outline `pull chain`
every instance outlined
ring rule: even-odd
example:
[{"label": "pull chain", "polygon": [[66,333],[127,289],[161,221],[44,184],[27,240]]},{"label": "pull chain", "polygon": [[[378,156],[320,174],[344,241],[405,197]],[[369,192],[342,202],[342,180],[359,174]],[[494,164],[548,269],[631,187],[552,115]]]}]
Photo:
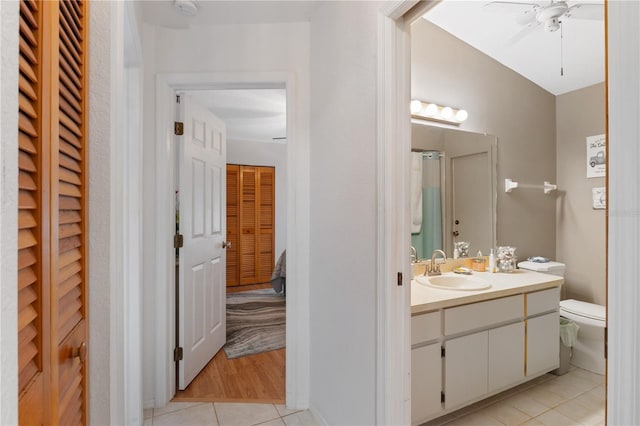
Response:
[{"label": "pull chain", "polygon": [[563,66],[563,28],[562,21],[560,21],[560,39],[561,37],[560,44],[560,75],[562,76],[564,75]]}]

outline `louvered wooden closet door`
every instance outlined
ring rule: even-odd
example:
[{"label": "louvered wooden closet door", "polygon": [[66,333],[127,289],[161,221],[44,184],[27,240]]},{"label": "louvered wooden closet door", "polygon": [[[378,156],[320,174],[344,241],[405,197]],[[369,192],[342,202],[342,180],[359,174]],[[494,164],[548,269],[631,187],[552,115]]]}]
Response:
[{"label": "louvered wooden closet door", "polygon": [[54,417],[62,424],[86,424],[86,378],[87,374],[86,351],[87,326],[86,321],[86,263],[86,169],[87,100],[86,73],[87,51],[86,2],[70,0],[58,2],[59,32],[59,64],[57,125],[58,135],[52,139],[57,145],[52,151],[52,290],[52,344],[57,346],[58,369],[54,373],[58,389],[58,399],[54,406]]},{"label": "louvered wooden closet door", "polygon": [[239,257],[239,165],[227,165],[227,198],[226,214],[227,220],[227,241],[231,243],[231,247],[226,249],[226,286],[236,286],[240,283],[239,274],[240,270]]},{"label": "louvered wooden closet door", "polygon": [[19,279],[19,420],[21,424],[87,424],[86,397],[87,382],[86,345],[87,341],[86,282],[86,202],[87,66],[87,3],[78,1],[46,2],[22,0],[20,6],[20,130]]},{"label": "louvered wooden closet door", "polygon": [[270,167],[227,165],[227,239],[232,242],[232,248],[227,253],[227,286],[244,285],[269,282],[274,268],[275,216],[275,168]]},{"label": "louvered wooden closet door", "polygon": [[42,69],[43,37],[42,30],[43,16],[42,5],[34,2],[20,1],[19,44],[19,137],[18,264],[18,366],[20,411],[19,416],[20,424],[42,424],[49,403],[46,399],[50,384],[49,332],[47,319],[49,315],[48,258],[47,236],[48,230],[48,203],[42,201],[47,199],[48,189],[42,177],[49,175],[48,158],[48,143],[42,141],[49,135],[43,135],[43,114],[42,107],[43,77],[47,75]]},{"label": "louvered wooden closet door", "polygon": [[257,283],[257,266],[258,262],[256,246],[257,228],[257,169],[254,167],[242,166],[240,169],[240,235],[239,248],[240,266],[240,284],[252,284]]},{"label": "louvered wooden closet door", "polygon": [[257,185],[259,190],[258,195],[258,206],[259,210],[258,214],[257,241],[258,262],[257,269],[257,278],[258,282],[266,282],[270,281],[274,266],[274,214],[275,202],[274,198],[275,178],[275,169],[270,167],[258,167]]}]

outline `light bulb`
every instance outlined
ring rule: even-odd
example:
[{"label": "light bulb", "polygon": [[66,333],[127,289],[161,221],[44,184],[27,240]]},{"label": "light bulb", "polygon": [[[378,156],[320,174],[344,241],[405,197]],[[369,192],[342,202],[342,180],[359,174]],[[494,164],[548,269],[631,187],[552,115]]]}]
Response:
[{"label": "light bulb", "polygon": [[445,119],[449,119],[453,116],[453,112],[452,108],[448,107],[444,107],[441,112],[441,117]]},{"label": "light bulb", "polygon": [[468,117],[468,114],[466,110],[462,109],[458,111],[455,116],[456,120],[460,122],[464,122]]},{"label": "light bulb", "polygon": [[425,112],[427,116],[436,116],[438,113],[438,106],[435,104],[428,104],[426,108]]},{"label": "light bulb", "polygon": [[410,103],[410,110],[411,114],[415,114],[419,113],[422,109],[422,102],[418,100],[412,100]]}]

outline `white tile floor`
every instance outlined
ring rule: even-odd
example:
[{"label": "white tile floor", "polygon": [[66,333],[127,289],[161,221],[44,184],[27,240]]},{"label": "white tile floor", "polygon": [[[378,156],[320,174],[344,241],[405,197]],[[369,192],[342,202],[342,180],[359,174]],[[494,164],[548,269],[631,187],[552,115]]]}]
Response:
[{"label": "white tile floor", "polygon": [[270,426],[317,426],[318,422],[308,410],[291,410],[282,405],[247,403],[197,403],[171,402],[166,406],[159,409],[147,409],[144,413],[144,425],[163,426],[177,425],[194,426],[207,425],[218,426],[251,426],[255,425]]},{"label": "white tile floor", "polygon": [[560,376],[548,374],[500,394],[427,423],[428,426],[456,426],[469,425],[492,426],[539,425],[556,426],[605,425],[605,392],[604,377],[578,368],[572,368],[567,374]]},{"label": "white tile floor", "polygon": [[[604,411],[605,397],[604,376],[594,374],[582,369],[572,368],[570,372],[562,376],[548,374],[483,401],[427,423],[428,426],[461,426],[465,425],[482,426],[492,426],[539,425],[556,426],[605,425]],[[255,425],[272,426],[315,426],[319,424],[308,410],[288,410],[284,405],[244,403],[195,403],[171,402],[164,408],[145,410],[145,426],[188,425],[251,426]]]}]

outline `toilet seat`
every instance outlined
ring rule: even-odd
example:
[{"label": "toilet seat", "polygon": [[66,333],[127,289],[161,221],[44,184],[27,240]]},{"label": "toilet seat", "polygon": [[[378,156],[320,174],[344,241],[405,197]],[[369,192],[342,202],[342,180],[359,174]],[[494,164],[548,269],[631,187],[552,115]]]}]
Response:
[{"label": "toilet seat", "polygon": [[561,315],[564,313],[570,314],[587,319],[603,322],[603,328],[606,320],[606,310],[604,306],[572,299],[560,301],[560,311]]}]

